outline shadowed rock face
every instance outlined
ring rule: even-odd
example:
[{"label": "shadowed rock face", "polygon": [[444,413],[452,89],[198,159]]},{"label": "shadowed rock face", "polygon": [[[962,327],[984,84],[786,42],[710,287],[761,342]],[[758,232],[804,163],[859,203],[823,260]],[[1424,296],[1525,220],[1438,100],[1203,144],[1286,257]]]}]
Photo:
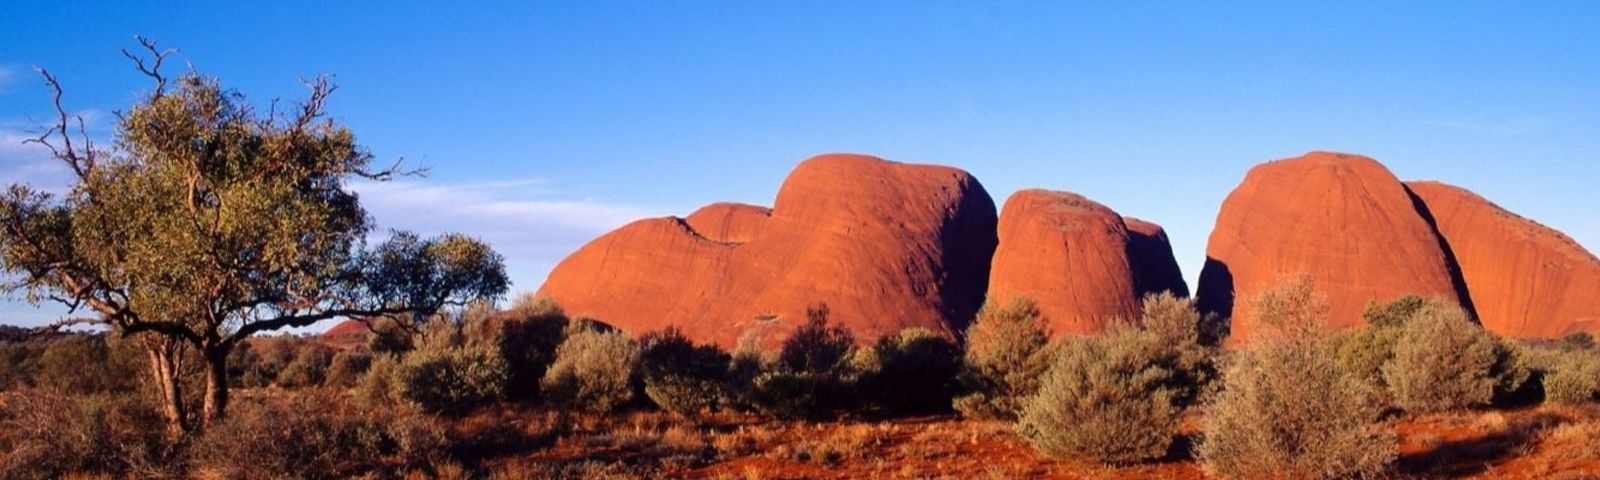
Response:
[{"label": "shadowed rock face", "polygon": [[1361,311],[1369,301],[1387,301],[1409,293],[1461,301],[1450,272],[1452,267],[1432,227],[1414,207],[1405,187],[1382,165],[1368,157],[1326,152],[1313,152],[1300,157],[1269,162],[1252,168],[1242,183],[1225,199],[1208,243],[1207,262],[1201,274],[1197,294],[1202,310],[1232,318],[1232,340],[1247,340],[1255,328],[1246,302],[1292,275],[1309,274],[1329,300],[1334,328],[1359,324]]},{"label": "shadowed rock face", "polygon": [[1562,233],[1511,213],[1465,189],[1437,182],[1407,182],[1407,186],[1425,205],[1457,261],[1480,320],[1484,327],[1500,335],[1527,338],[1553,338],[1576,331],[1600,332],[1600,260]]},{"label": "shadowed rock face", "polygon": [[686,218],[653,218],[630,223],[585,245],[556,266],[539,292],[561,304],[571,316],[592,316],[634,334],[678,325],[689,337],[730,347],[749,330],[771,343],[805,321],[806,307],[826,303],[834,321],[850,327],[862,343],[906,328],[921,327],[952,336],[963,329],[982,302],[995,243],[996,207],[978,181],[962,170],[939,166],[902,164],[862,155],[823,155],[802,162],[785,181],[771,210],[747,205],[713,204]]},{"label": "shadowed rock face", "polygon": [[999,225],[999,243],[990,272],[989,299],[1002,303],[1021,296],[1035,301],[1046,318],[1051,335],[1097,333],[1113,318],[1136,319],[1139,314],[1139,299],[1146,289],[1173,289],[1188,295],[1161,227],[1138,220],[1129,221],[1107,207],[1076,194],[1043,190],[1022,190],[1011,196],[1002,210]]},{"label": "shadowed rock face", "polygon": [[1181,297],[1189,297],[1189,289],[1171,247],[1167,234],[1160,225],[1131,217],[1123,217],[1129,235],[1128,256],[1133,269],[1135,288],[1140,298],[1148,294],[1166,291]]}]

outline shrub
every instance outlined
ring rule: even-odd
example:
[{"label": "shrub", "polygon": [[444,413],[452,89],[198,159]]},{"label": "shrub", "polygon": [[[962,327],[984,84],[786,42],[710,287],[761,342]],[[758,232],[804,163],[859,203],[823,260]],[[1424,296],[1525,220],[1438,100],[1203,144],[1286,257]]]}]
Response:
[{"label": "shrub", "polygon": [[289,388],[318,386],[322,384],[334,356],[333,350],[327,346],[313,343],[309,343],[298,348],[294,358],[283,369],[278,375],[275,383],[280,386]]},{"label": "shrub", "polygon": [[1150,350],[1145,354],[1150,361],[1171,371],[1172,375],[1166,385],[1175,392],[1175,400],[1179,406],[1189,406],[1212,387],[1218,374],[1218,368],[1215,360],[1217,353],[1214,345],[1205,343],[1204,331],[1206,324],[1191,299],[1180,298],[1166,291],[1160,293],[1148,295],[1141,302],[1141,328],[1155,337],[1156,341],[1143,343]]},{"label": "shrub", "polygon": [[373,355],[363,350],[356,349],[339,352],[331,358],[322,383],[326,386],[343,389],[357,386],[371,366],[373,361]]},{"label": "shrub", "polygon": [[808,309],[807,323],[794,331],[784,342],[775,362],[766,365],[763,371],[753,379],[751,400],[755,408],[762,413],[782,418],[819,417],[848,406],[857,400],[854,390],[855,373],[850,361],[854,345],[853,335],[843,326],[830,325],[826,305]]},{"label": "shrub", "polygon": [[373,408],[391,405],[400,401],[394,396],[397,389],[395,385],[398,379],[400,367],[400,357],[390,354],[377,354],[373,359],[367,370],[362,376],[356,387],[355,397],[362,405]]},{"label": "shrub", "polygon": [[579,408],[600,412],[612,411],[632,400],[640,357],[639,346],[622,332],[608,332],[586,329],[571,334],[557,349],[556,358],[542,380],[541,385],[545,400],[554,405],[570,408]]},{"label": "shrub", "polygon": [[1335,359],[1341,370],[1352,377],[1376,388],[1385,389],[1386,384],[1383,378],[1383,368],[1393,357],[1395,345],[1400,341],[1402,329],[1397,327],[1370,325],[1344,331],[1332,336],[1328,340]]},{"label": "shrub", "polygon": [[1497,355],[1497,341],[1493,336],[1471,321],[1460,307],[1431,301],[1404,325],[1392,359],[1382,370],[1392,398],[1397,406],[1411,412],[1433,412],[1488,405],[1494,397],[1497,381],[1493,374]]},{"label": "shrub", "polygon": [[32,343],[6,340],[0,340],[0,391],[4,391],[31,385],[36,374],[38,357],[41,349]]},{"label": "shrub", "polygon": [[1543,378],[1544,393],[1546,401],[1556,403],[1577,405],[1593,401],[1600,392],[1600,359],[1587,352],[1577,351],[1562,352],[1559,357],[1547,370]]},{"label": "shrub", "polygon": [[662,409],[679,414],[690,414],[718,407],[725,396],[731,356],[712,345],[696,345],[675,328],[669,328],[660,332],[653,332],[640,339],[641,351],[640,371],[646,396]]},{"label": "shrub", "polygon": [[406,356],[395,373],[393,396],[431,413],[459,415],[504,398],[507,375],[507,367],[502,357],[492,347],[431,345],[412,352]]},{"label": "shrub", "polygon": [[536,396],[540,381],[555,358],[556,350],[565,337],[565,332],[570,322],[561,308],[548,298],[535,298],[531,294],[520,297],[509,310],[493,315],[485,315],[468,322],[465,326],[470,341],[495,346],[509,367],[507,398],[513,400],[526,400]]},{"label": "shrub", "polygon": [[1398,328],[1403,326],[1431,301],[1415,295],[1406,295],[1387,303],[1369,302],[1362,313],[1362,317],[1366,325],[1383,328],[1388,327]]},{"label": "shrub", "polygon": [[1163,456],[1172,444],[1182,409],[1177,402],[1181,393],[1176,372],[1153,354],[1164,341],[1160,335],[1123,326],[1114,327],[1097,337],[1070,339],[1062,343],[1051,367],[1044,376],[1038,393],[1026,400],[1016,428],[1035,447],[1051,455],[1065,457],[1081,457],[1114,464],[1123,464],[1149,460]]},{"label": "shrub", "polygon": [[66,393],[82,394],[112,392],[128,392],[135,388],[141,372],[137,352],[124,342],[114,346],[102,335],[70,334],[51,340],[40,355],[36,363],[35,385],[41,388],[57,389]]},{"label": "shrub", "polygon": [[857,390],[873,404],[890,412],[899,413],[924,413],[948,410],[951,406],[954,378],[960,366],[960,352],[954,342],[927,329],[913,328],[880,339],[873,348],[860,350],[856,367],[863,372]]},{"label": "shrub", "polygon": [[1384,474],[1397,456],[1397,437],[1379,420],[1381,405],[1376,389],[1343,373],[1322,342],[1329,307],[1308,278],[1300,277],[1251,300],[1260,325],[1277,327],[1275,334],[1256,336],[1248,349],[1237,353],[1222,375],[1222,390],[1206,405],[1205,436],[1196,451],[1208,473],[1233,478],[1331,478],[1374,477]]},{"label": "shrub", "polygon": [[1017,299],[1002,307],[991,303],[985,304],[966,334],[966,348],[957,382],[964,394],[954,400],[954,407],[966,417],[1014,419],[1021,408],[1021,401],[1037,391],[1041,375],[1048,367],[1047,338],[1043,329],[1044,321],[1038,308],[1031,300]]},{"label": "shrub", "polygon": [[387,470],[389,460],[412,466],[424,466],[443,458],[446,441],[444,428],[436,421],[404,408],[363,410],[348,404],[338,395],[307,391],[302,393],[237,403],[227,418],[207,429],[193,445],[193,455],[197,473],[223,478],[263,479],[278,478],[342,478]]},{"label": "shrub", "polygon": [[1594,338],[1590,333],[1581,331],[1570,333],[1562,337],[1560,342],[1563,348],[1569,350],[1586,350],[1593,349],[1596,344]]},{"label": "shrub", "polygon": [[137,395],[115,394],[68,394],[36,390],[24,390],[8,396],[0,405],[0,453],[0,478],[61,478],[71,475],[98,474],[139,478],[172,476],[175,446],[165,438],[165,424],[157,413],[157,408]]}]

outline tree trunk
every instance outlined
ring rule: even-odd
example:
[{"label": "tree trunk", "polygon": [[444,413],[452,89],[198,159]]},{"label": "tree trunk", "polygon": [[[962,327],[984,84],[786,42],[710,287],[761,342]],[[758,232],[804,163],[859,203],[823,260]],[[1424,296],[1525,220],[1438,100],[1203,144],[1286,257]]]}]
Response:
[{"label": "tree trunk", "polygon": [[166,422],[169,436],[174,438],[181,437],[187,429],[186,416],[183,401],[181,380],[179,374],[181,363],[181,344],[171,339],[163,338],[146,338],[144,347],[147,353],[155,388],[162,406],[161,413]]},{"label": "tree trunk", "polygon": [[208,346],[203,350],[206,366],[206,391],[203,408],[203,421],[205,426],[209,426],[225,417],[228,400],[228,389],[226,363],[230,348],[216,346]]}]

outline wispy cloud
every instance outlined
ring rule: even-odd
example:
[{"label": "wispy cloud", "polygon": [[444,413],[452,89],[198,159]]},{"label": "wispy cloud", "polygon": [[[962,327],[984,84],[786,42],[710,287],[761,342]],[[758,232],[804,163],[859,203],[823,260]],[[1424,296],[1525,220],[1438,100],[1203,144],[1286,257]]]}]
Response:
[{"label": "wispy cloud", "polygon": [[423,234],[458,232],[482,239],[504,255],[517,291],[534,290],[555,264],[582,244],[607,231],[633,220],[663,214],[644,207],[599,201],[587,198],[568,198],[548,181],[540,179],[511,179],[480,182],[446,183],[407,180],[356,183],[351,186],[382,229],[410,230]]},{"label": "wispy cloud", "polygon": [[1432,120],[1429,125],[1440,128],[1459,130],[1482,135],[1509,136],[1522,134],[1534,131],[1542,127],[1542,120],[1538,118],[1523,117],[1493,120],[1474,117],[1451,117]]},{"label": "wispy cloud", "polygon": [[0,95],[6,94],[11,92],[19,76],[16,68],[4,65],[0,65]]}]

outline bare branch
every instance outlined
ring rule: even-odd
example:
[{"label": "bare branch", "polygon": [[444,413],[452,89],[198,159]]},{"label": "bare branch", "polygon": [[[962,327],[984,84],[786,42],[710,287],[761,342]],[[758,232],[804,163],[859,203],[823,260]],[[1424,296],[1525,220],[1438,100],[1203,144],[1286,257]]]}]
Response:
[{"label": "bare branch", "polygon": [[122,49],[122,54],[134,62],[138,70],[156,81],[156,86],[153,96],[158,97],[162,96],[168,80],[160,72],[163,63],[167,57],[178,52],[177,49],[160,50],[155,41],[136,35],[135,38],[150,55],[150,61],[147,65],[145,56],[134,54],[126,49]]}]

